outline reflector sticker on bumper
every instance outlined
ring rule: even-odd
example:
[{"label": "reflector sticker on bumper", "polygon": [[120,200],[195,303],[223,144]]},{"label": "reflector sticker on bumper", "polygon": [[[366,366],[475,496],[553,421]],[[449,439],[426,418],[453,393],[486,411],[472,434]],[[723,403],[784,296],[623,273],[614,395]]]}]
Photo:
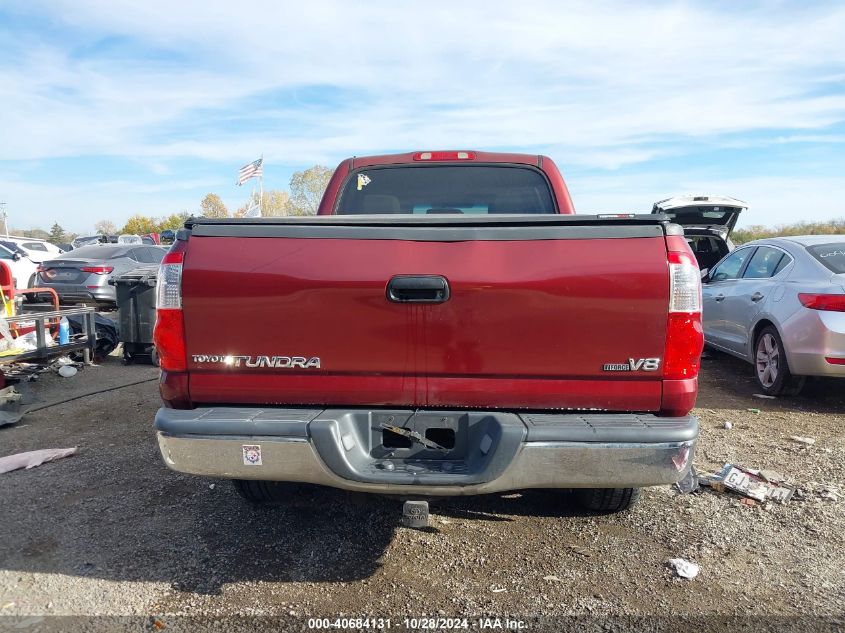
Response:
[{"label": "reflector sticker on bumper", "polygon": [[244,465],[251,466],[258,466],[262,465],[261,449],[260,445],[242,445],[243,459]]}]

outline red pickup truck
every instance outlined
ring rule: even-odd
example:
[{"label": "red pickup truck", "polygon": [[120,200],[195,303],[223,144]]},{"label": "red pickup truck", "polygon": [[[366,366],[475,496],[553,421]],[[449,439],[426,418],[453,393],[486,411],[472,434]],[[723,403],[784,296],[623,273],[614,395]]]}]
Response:
[{"label": "red pickup truck", "polygon": [[352,490],[406,495],[462,495],[534,488],[573,488],[580,503],[593,510],[614,511],[629,507],[640,487],[680,481],[689,470],[699,429],[692,415],[702,346],[700,274],[681,229],[660,215],[575,215],[567,188],[553,161],[545,156],[467,151],[418,153],[345,159],[334,172],[316,217],[191,220],[180,233],[160,269],[155,337],[162,369],[160,387],[164,403],[154,422],[164,462],[177,471],[233,479],[241,493],[255,502],[284,498],[286,482],[308,482]]}]

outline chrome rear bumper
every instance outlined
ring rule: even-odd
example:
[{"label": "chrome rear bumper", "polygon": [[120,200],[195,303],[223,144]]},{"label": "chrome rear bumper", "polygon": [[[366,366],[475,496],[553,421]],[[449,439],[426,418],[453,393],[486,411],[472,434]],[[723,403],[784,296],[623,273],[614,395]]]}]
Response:
[{"label": "chrome rear bumper", "polygon": [[[658,418],[651,416],[607,415],[533,415],[493,412],[464,412],[330,411],[264,409],[216,408],[187,411],[160,409],[156,419],[159,446],[166,465],[177,471],[213,477],[304,482],[363,492],[444,496],[480,494],[532,488],[587,488],[640,487],[673,483],[682,479],[689,470],[699,429],[695,418]],[[422,448],[384,449],[379,419],[391,415],[402,427],[426,429],[435,424],[454,427],[457,439],[453,450],[440,453]]]}]

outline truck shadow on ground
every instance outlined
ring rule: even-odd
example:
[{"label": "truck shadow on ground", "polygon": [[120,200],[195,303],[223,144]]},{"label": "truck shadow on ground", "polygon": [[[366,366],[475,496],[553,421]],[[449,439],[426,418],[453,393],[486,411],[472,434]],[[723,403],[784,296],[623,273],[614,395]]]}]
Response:
[{"label": "truck shadow on ground", "polygon": [[[402,529],[401,518],[403,498],[347,492],[324,487],[299,485],[292,488],[293,495],[289,501],[267,505],[255,505],[241,499],[234,493],[225,495],[227,507],[224,512],[213,512],[214,520],[203,520],[195,534],[201,552],[192,565],[183,566],[171,584],[179,591],[202,593],[218,593],[221,585],[238,580],[259,580],[281,582],[328,582],[361,580],[372,576],[382,564],[383,555],[395,537],[395,532]],[[429,499],[432,514],[442,517],[501,522],[511,521],[516,516],[577,516],[586,514],[569,501],[569,495],[555,491],[527,491],[522,493],[441,499]],[[437,521],[433,520],[426,532],[439,533]]]},{"label": "truck shadow on ground", "polygon": [[[82,454],[68,460],[6,475],[4,496],[1,507],[9,520],[0,550],[0,569],[124,581],[165,582],[178,593],[219,594],[224,585],[240,582],[352,582],[375,575],[401,521],[401,498],[353,493],[313,486],[297,486],[288,502],[257,506],[242,499],[228,481],[203,480],[166,471],[157,465],[144,471],[149,458],[133,460],[134,473],[116,467],[114,480],[105,482],[89,462],[94,456]],[[505,522],[518,515],[573,516],[580,514],[564,493],[531,491],[523,493],[431,500],[432,512],[442,517]]]},{"label": "truck shadow on ground", "polygon": [[508,522],[522,516],[555,518],[568,517],[586,517],[596,514],[584,510],[577,505],[573,497],[567,490],[525,490],[505,493],[476,496],[429,499],[431,512],[442,516],[465,519],[501,522]]},{"label": "truck shadow on ground", "polygon": [[754,375],[754,366],[728,354],[711,350],[707,350],[701,366],[700,389],[696,406],[700,408],[721,409],[750,408],[761,408],[786,411],[794,411],[824,413],[836,413],[845,411],[845,380],[833,378],[808,378],[805,386],[799,396],[773,399],[759,398],[753,395],[762,393]]}]

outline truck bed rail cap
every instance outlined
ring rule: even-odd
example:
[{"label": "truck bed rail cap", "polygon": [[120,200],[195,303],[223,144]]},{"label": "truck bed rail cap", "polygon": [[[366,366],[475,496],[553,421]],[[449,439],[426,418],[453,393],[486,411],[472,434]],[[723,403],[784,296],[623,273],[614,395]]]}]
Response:
[{"label": "truck bed rail cap", "polygon": [[281,238],[322,239],[375,240],[431,241],[447,242],[470,241],[515,241],[589,239],[660,238],[664,237],[664,227],[658,224],[605,226],[599,225],[555,225],[431,226],[402,225],[396,226],[377,226],[333,224],[326,225],[250,224],[239,225],[204,224],[193,227],[193,235],[200,237]]},{"label": "truck bed rail cap", "polygon": [[429,216],[323,216],[307,218],[256,218],[247,221],[204,219],[193,224],[192,234],[201,237],[263,237],[325,239],[380,239],[418,241],[497,241],[636,238],[659,237],[664,236],[668,222],[659,215],[649,215],[621,218],[602,218],[594,216],[555,215],[440,218]]},{"label": "truck bed rail cap", "polygon": [[669,222],[670,218],[663,214],[648,213],[629,215],[623,217],[594,214],[526,214],[504,215],[451,215],[447,216],[378,214],[370,215],[336,215],[280,217],[234,218],[191,218],[186,223],[186,227],[207,226],[243,226],[247,225],[262,226],[405,226],[441,226],[445,227],[464,226],[554,226],[558,225],[571,226],[662,225]]}]

